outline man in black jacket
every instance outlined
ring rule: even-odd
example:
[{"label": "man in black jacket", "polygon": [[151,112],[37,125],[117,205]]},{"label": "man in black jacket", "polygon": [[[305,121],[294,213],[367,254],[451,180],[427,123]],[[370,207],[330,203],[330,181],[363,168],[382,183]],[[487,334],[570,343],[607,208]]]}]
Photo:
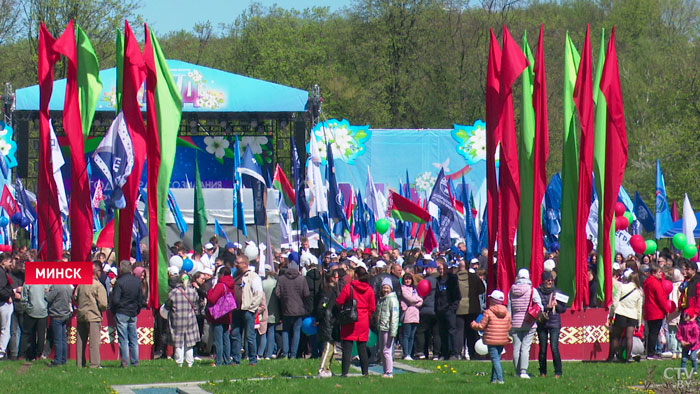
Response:
[{"label": "man in black jacket", "polygon": [[121,362],[121,367],[127,367],[129,363],[133,366],[138,365],[139,356],[137,334],[136,329],[137,317],[144,303],[143,296],[141,289],[141,281],[132,274],[130,261],[122,260],[119,265],[119,275],[112,290],[111,299],[112,310],[115,315],[115,319],[117,323],[117,329]]},{"label": "man in black jacket", "polygon": [[461,297],[459,289],[457,277],[453,274],[448,272],[447,265],[444,259],[440,258],[438,261],[438,271],[437,286],[435,298],[435,309],[439,331],[441,347],[440,351],[441,355],[441,359],[458,359],[460,347],[456,341],[457,337],[456,326],[456,313]]},{"label": "man in black jacket", "polygon": [[7,349],[10,339],[11,320],[13,312],[13,305],[15,293],[9,276],[9,273],[12,261],[9,255],[3,255],[0,259],[0,360],[7,358]]}]

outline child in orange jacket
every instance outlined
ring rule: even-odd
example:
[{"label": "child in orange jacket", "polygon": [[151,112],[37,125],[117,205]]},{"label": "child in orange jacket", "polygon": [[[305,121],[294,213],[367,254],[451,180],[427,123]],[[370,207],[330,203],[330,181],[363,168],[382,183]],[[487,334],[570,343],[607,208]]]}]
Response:
[{"label": "child in orange jacket", "polygon": [[503,304],[505,298],[504,293],[498,290],[494,290],[489,297],[490,307],[484,312],[480,322],[472,322],[471,327],[475,330],[484,331],[483,341],[488,347],[488,353],[491,359],[492,367],[491,383],[504,384],[503,372],[500,361],[501,355],[503,348],[509,341],[508,334],[511,328],[511,316],[507,309]]}]

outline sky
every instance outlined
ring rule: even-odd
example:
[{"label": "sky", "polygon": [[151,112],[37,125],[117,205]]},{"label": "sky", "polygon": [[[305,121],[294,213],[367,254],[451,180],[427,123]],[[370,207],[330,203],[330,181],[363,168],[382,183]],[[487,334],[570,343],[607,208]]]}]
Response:
[{"label": "sky", "polygon": [[[219,23],[231,23],[254,1],[250,0],[144,0],[141,7],[137,12],[143,15],[145,20],[157,33],[162,34],[183,29],[189,31],[198,23],[209,21],[218,32]],[[280,7],[288,9],[296,9],[301,10],[315,6],[330,7],[331,11],[335,11],[352,4],[352,0],[277,0],[257,0],[256,2],[268,7],[276,4]]]}]

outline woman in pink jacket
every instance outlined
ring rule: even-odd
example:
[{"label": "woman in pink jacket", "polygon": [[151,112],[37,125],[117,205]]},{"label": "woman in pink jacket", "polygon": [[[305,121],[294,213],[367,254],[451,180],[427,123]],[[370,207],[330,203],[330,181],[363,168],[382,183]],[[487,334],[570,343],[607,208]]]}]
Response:
[{"label": "woman in pink jacket", "polygon": [[415,335],[419,322],[419,309],[423,303],[423,299],[417,294],[414,277],[411,273],[407,273],[402,277],[401,296],[401,308],[403,317],[401,321],[403,325],[401,337],[401,346],[405,360],[412,360],[412,354]]},{"label": "woman in pink jacket", "polygon": [[693,374],[697,374],[697,353],[700,348],[700,329],[697,323],[693,318],[694,317],[683,312],[681,324],[680,322],[676,336],[682,347],[682,355],[681,368],[685,370],[688,358],[690,358],[693,366]]}]

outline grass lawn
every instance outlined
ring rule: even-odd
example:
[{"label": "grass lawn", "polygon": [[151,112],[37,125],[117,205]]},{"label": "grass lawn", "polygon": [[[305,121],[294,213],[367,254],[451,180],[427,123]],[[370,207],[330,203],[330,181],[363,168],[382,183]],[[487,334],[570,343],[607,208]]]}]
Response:
[{"label": "grass lawn", "polygon": [[[647,380],[647,368],[657,366],[651,378],[658,383],[664,382],[663,372],[666,367],[678,367],[680,362],[675,360],[634,363],[630,365],[599,363],[564,362],[564,376],[557,381],[551,376],[544,379],[538,377],[537,363],[530,362],[531,381],[514,377],[512,362],[503,362],[505,385],[489,385],[491,364],[487,362],[475,362],[461,361],[452,362],[414,361],[405,363],[436,372],[431,374],[404,373],[395,375],[394,379],[384,379],[380,377],[358,378],[303,379],[286,379],[286,377],[309,377],[316,374],[319,360],[284,360],[260,361],[257,367],[248,366],[245,360],[241,365],[215,368],[210,366],[211,361],[203,361],[191,368],[177,368],[172,360],[143,361],[137,368],[121,369],[117,361],[103,363],[104,368],[98,370],[78,369],[73,362],[63,367],[47,368],[47,360],[31,363],[8,361],[0,363],[0,385],[3,393],[109,393],[112,385],[191,381],[210,381],[203,388],[214,393],[245,392],[270,392],[274,390],[281,392],[365,392],[379,390],[383,393],[402,392],[426,393],[431,392],[551,392],[569,393],[580,392],[634,392],[628,386],[641,385]],[[228,382],[231,379],[245,379],[254,377],[272,377],[272,380]],[[334,361],[333,372],[340,373],[340,365]]]}]

